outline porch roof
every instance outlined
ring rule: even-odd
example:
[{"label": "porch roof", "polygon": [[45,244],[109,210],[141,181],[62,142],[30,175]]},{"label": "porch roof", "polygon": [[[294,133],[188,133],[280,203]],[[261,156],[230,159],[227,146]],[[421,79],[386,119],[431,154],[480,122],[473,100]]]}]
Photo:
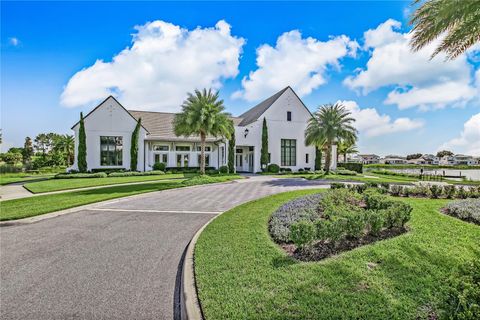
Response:
[{"label": "porch roof", "polygon": [[[149,134],[146,140],[158,140],[177,141],[200,142],[199,136],[181,137],[177,137],[174,132],[174,126],[173,124],[175,113],[130,110],[128,111],[137,121],[140,117],[142,120],[142,125],[148,130]],[[222,140],[222,138],[220,137],[207,136],[207,141],[212,142]],[[242,119],[237,117],[231,117],[235,125],[238,125]]]}]

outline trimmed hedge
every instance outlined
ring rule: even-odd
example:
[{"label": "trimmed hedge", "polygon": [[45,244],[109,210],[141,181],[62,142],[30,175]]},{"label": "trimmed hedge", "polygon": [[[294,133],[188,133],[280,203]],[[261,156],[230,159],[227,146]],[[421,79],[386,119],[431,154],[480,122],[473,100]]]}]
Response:
[{"label": "trimmed hedge", "polygon": [[[164,170],[174,173],[197,173],[200,171],[200,167],[166,167],[166,169]],[[205,170],[216,170],[215,167],[206,167]]]},{"label": "trimmed hedge", "polygon": [[97,169],[93,169],[89,170],[93,173],[96,173],[103,172],[108,174],[114,172],[124,172],[127,170],[124,168],[95,168]]},{"label": "trimmed hedge", "polygon": [[110,177],[119,177],[138,176],[144,176],[159,175],[163,175],[166,173],[165,172],[158,170],[152,170],[154,171],[139,172],[135,171],[117,172],[113,172],[108,175]]},{"label": "trimmed hedge", "polygon": [[349,170],[354,171],[358,173],[363,173],[363,164],[361,163],[338,163],[337,167],[342,168]]},{"label": "trimmed hedge", "polygon": [[337,175],[342,175],[353,176],[357,175],[357,172],[355,171],[344,169],[338,169],[334,171],[331,172]]},{"label": "trimmed hedge", "polygon": [[53,177],[56,179],[67,179],[86,178],[106,178],[107,176],[108,175],[104,172],[99,172],[97,173],[64,173],[58,174]]}]

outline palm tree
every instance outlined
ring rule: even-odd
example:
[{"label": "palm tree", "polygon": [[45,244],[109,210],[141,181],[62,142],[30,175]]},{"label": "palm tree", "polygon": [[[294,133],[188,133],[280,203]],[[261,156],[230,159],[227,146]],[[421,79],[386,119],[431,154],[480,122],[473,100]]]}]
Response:
[{"label": "palm tree", "polygon": [[71,135],[66,134],[64,135],[58,135],[55,139],[55,144],[54,149],[61,152],[65,155],[67,166],[70,166],[71,161],[73,157],[74,145],[74,137]]},{"label": "palm tree", "polygon": [[[355,141],[343,141],[339,143],[337,156],[341,154],[343,155],[344,159],[343,161],[346,163],[347,161],[347,155],[350,154],[358,153],[358,151],[356,148]],[[337,161],[338,163],[338,158]]]},{"label": "palm tree", "polygon": [[305,134],[305,141],[307,145],[314,145],[320,148],[324,147],[326,148],[325,171],[328,172],[330,167],[332,146],[338,142],[343,140],[348,141],[355,141],[357,138],[357,131],[351,124],[356,120],[349,116],[352,114],[340,103],[338,102],[333,105],[331,104],[327,104],[320,106],[309,121]]},{"label": "palm tree", "polygon": [[[414,51],[418,51],[446,32],[446,34],[440,44],[433,53],[431,57],[432,58],[441,52],[447,53],[447,59],[453,59],[457,57],[480,40],[480,0],[428,0],[421,5],[412,15],[410,22],[413,26],[413,36],[411,40],[411,46]],[[417,4],[421,0],[416,0],[412,3]]]},{"label": "palm tree", "polygon": [[219,100],[219,95],[218,91],[213,93],[211,89],[208,90],[204,89],[202,91],[196,90],[192,93],[188,93],[188,97],[182,105],[182,112],[175,115],[174,122],[174,131],[177,136],[187,136],[196,135],[200,136],[201,148],[201,154],[200,173],[205,175],[205,142],[208,135],[218,137],[220,136],[229,139],[234,132],[233,123],[228,113],[224,112],[225,108],[223,104],[223,100]]}]

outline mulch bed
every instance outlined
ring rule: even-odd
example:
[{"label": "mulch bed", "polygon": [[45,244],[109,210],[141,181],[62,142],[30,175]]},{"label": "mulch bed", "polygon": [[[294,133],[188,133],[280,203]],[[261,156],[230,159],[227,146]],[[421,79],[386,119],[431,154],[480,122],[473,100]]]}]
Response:
[{"label": "mulch bed", "polygon": [[409,228],[394,228],[383,230],[377,237],[369,234],[359,239],[347,238],[342,240],[336,244],[320,241],[311,246],[310,248],[303,250],[298,249],[294,244],[280,244],[283,249],[291,256],[298,260],[305,261],[318,261],[337,254],[365,245],[379,241],[395,237],[407,232]]}]

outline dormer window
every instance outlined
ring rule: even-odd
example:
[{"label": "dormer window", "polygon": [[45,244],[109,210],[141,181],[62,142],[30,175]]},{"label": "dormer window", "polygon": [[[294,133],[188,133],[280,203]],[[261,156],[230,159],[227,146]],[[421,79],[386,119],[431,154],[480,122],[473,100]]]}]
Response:
[{"label": "dormer window", "polygon": [[292,119],[291,115],[292,117],[291,111],[287,111],[287,121],[291,121],[291,117]]}]

